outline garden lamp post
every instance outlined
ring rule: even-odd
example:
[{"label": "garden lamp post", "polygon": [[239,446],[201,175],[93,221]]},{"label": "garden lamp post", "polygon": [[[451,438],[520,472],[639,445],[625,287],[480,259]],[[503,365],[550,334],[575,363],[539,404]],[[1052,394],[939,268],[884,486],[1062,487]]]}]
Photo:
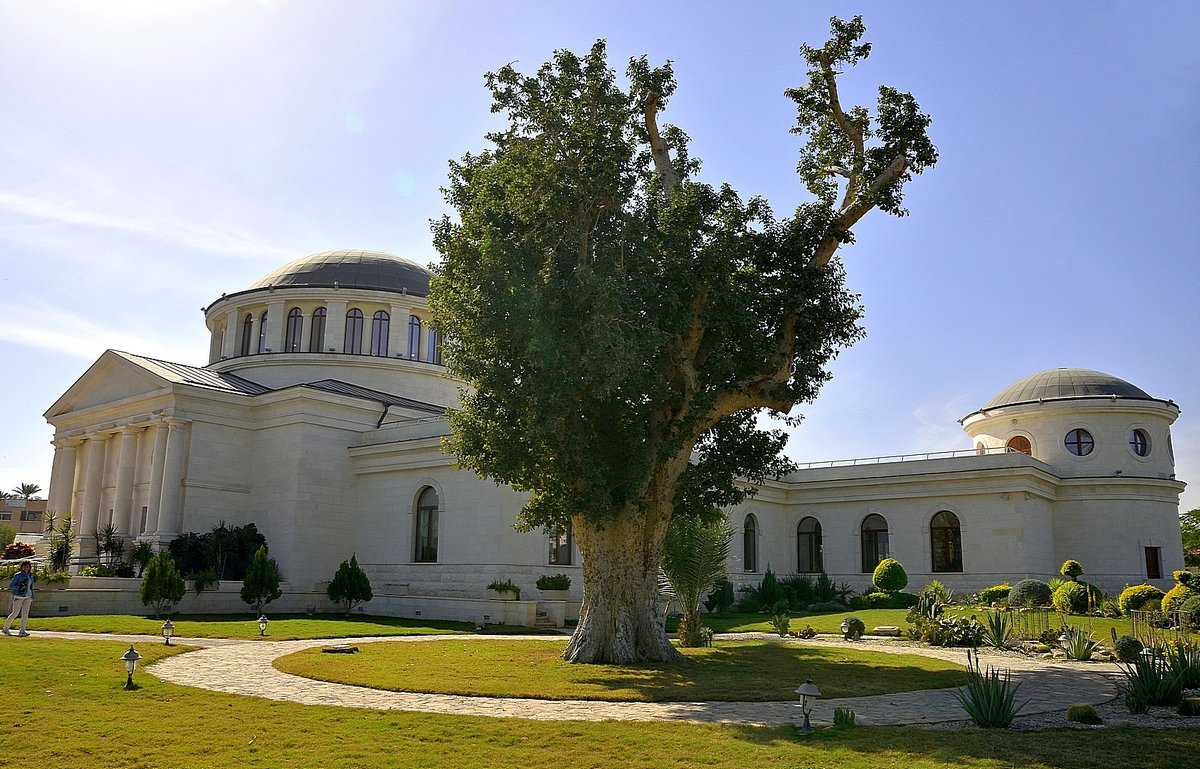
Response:
[{"label": "garden lamp post", "polygon": [[802,730],[802,734],[807,735],[813,732],[810,721],[810,714],[815,700],[821,696],[819,690],[813,683],[810,677],[805,683],[795,690],[800,696],[801,707],[804,718]]},{"label": "garden lamp post", "polygon": [[141,659],[141,655],[137,652],[131,643],[129,650],[120,658],[124,663],[128,675],[126,683],[124,687],[125,690],[133,690],[136,688],[133,682],[132,677],[137,665],[137,661]]},{"label": "garden lamp post", "polygon": [[170,619],[168,619],[162,624],[161,633],[165,640],[165,645],[169,646],[171,645],[170,641],[174,634],[174,626]]},{"label": "garden lamp post", "polygon": [[265,614],[260,615],[257,622],[260,630],[260,636],[265,636],[265,632],[267,628],[269,621]]},{"label": "garden lamp post", "polygon": [[1058,639],[1060,644],[1065,650],[1068,646],[1070,641],[1070,636],[1065,629],[1060,635]]}]

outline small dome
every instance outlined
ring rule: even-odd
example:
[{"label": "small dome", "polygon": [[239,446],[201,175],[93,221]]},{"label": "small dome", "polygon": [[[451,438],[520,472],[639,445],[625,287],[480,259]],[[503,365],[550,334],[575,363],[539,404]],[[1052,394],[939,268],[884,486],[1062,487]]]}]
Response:
[{"label": "small dome", "polygon": [[327,287],[351,288],[401,292],[423,297],[429,294],[430,271],[415,262],[386,252],[359,250],[337,250],[314,254],[293,261],[269,273],[252,285],[250,289],[273,287]]},{"label": "small dome", "polygon": [[1087,398],[1110,397],[1145,400],[1156,400],[1139,388],[1117,377],[1097,371],[1077,368],[1057,368],[1030,375],[1012,384],[1000,392],[984,406],[983,410],[1012,405],[1043,401]]}]

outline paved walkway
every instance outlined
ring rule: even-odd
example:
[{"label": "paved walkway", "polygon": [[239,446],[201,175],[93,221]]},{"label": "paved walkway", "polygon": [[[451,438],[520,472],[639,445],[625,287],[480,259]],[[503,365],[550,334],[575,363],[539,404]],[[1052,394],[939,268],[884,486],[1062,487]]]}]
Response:
[{"label": "paved walkway", "polygon": [[[291,702],[361,708],[545,720],[573,720],[682,721],[771,725],[794,724],[802,720],[799,702],[695,702],[661,703],[540,700],[394,692],[316,681],[279,672],[271,664],[275,658],[304,649],[341,643],[357,645],[379,642],[418,642],[443,639],[486,638],[494,641],[497,636],[413,636],[262,642],[235,641],[219,639],[175,639],[181,645],[202,647],[195,651],[166,658],[147,668],[153,675],[173,683],[217,691]],[[1021,683],[1017,701],[1030,700],[1021,715],[1065,710],[1073,702],[1100,704],[1116,697],[1116,664],[1051,662],[1015,655],[981,652],[983,664],[1012,670],[1013,679]],[[835,708],[852,708],[860,724],[924,724],[962,720],[966,717],[951,688],[862,697],[818,700],[811,717],[814,724],[829,724]],[[860,642],[854,647],[884,653],[917,654],[966,664],[966,650],[897,645],[886,642]],[[150,642],[159,640],[151,637],[46,632],[38,636]],[[844,642],[819,640],[799,643],[817,646],[837,645]]]}]

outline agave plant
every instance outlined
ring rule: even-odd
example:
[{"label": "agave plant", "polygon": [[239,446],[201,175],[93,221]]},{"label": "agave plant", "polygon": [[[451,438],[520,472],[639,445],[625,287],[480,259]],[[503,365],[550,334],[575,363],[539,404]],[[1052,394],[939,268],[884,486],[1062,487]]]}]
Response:
[{"label": "agave plant", "polygon": [[1150,706],[1164,706],[1177,707],[1183,700],[1183,675],[1153,650],[1151,653],[1139,655],[1135,661],[1122,666],[1126,679],[1118,684],[1118,690],[1130,713],[1145,713]]},{"label": "agave plant", "polygon": [[1179,676],[1181,684],[1184,689],[1200,688],[1200,647],[1187,641],[1179,641],[1166,646],[1166,658],[1169,669]]},{"label": "agave plant", "polygon": [[1007,728],[1019,712],[1028,704],[1029,700],[1016,704],[1016,695],[1021,683],[1013,684],[1009,669],[1002,673],[988,665],[985,671],[981,666],[977,652],[968,651],[968,680],[966,685],[953,693],[973,722],[983,728]]},{"label": "agave plant", "polygon": [[1091,633],[1082,629],[1068,628],[1064,631],[1065,638],[1059,640],[1068,659],[1080,661],[1089,661],[1099,646],[1093,639]]},{"label": "agave plant", "polygon": [[1014,624],[1009,613],[1002,611],[987,611],[985,617],[983,639],[987,644],[998,649],[1007,649],[1012,647],[1016,633]]}]

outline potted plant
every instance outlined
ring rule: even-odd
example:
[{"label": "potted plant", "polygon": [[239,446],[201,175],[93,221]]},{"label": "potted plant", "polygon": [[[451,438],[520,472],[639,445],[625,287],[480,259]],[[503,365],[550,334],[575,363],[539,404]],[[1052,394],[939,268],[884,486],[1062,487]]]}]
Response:
[{"label": "potted plant", "polygon": [[568,600],[570,595],[569,590],[571,581],[569,576],[565,574],[556,574],[554,575],[541,575],[536,582],[536,586],[545,600]]},{"label": "potted plant", "polygon": [[490,597],[497,600],[520,600],[520,588],[510,580],[507,579],[503,581],[494,581],[488,585]]}]

